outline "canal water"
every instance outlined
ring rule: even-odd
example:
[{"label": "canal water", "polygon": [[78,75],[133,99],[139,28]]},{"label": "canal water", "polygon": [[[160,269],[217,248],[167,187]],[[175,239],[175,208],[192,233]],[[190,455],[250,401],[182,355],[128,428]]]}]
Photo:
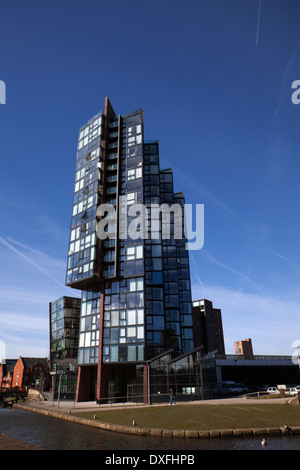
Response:
[{"label": "canal water", "polygon": [[0,411],[0,432],[21,440],[35,445],[45,450],[91,450],[114,451],[151,451],[155,452],[176,451],[229,450],[300,450],[300,436],[268,436],[266,446],[262,446],[260,437],[198,439],[166,438],[130,435],[107,431],[38,414],[22,410],[3,408]]}]

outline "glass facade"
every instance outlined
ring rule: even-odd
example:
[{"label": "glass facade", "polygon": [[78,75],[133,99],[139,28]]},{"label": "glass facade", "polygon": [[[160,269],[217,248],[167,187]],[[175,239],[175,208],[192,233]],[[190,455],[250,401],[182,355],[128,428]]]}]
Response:
[{"label": "glass facade", "polygon": [[216,386],[217,380],[216,373],[215,356],[207,358],[201,356],[200,351],[196,349],[175,359],[169,354],[165,354],[149,363],[150,389],[150,402],[153,403],[165,402],[169,400],[169,391],[171,387],[176,394],[176,400],[181,402],[206,399],[217,398],[218,394]]},{"label": "glass facade", "polygon": [[97,364],[98,360],[99,338],[100,310],[101,292],[89,290],[91,291],[82,291],[80,324],[79,337],[78,362],[80,364]]},{"label": "glass facade", "polygon": [[103,362],[129,362],[144,361],[145,332],[144,323],[145,314],[144,313],[144,277],[134,277],[115,282],[110,282],[106,284],[105,293],[103,343]]},{"label": "glass facade", "polygon": [[50,311],[50,357],[51,367],[54,372],[55,366],[57,360],[69,358],[77,358],[78,348],[78,341],[79,325],[81,301],[77,298],[67,297],[64,296],[57,300],[50,303],[49,307]]},{"label": "glass facade", "polygon": [[[185,248],[185,238],[180,236],[183,232],[183,216],[178,226],[174,222],[176,213],[171,211],[161,213],[157,210],[158,206],[165,204],[172,208],[184,207],[184,199],[182,193],[174,194],[173,187],[173,175],[171,169],[161,171],[159,167],[159,161],[158,142],[144,145],[145,204],[151,213],[151,238],[146,241],[145,254],[146,270],[147,316],[147,343],[148,359],[172,347],[177,354],[191,350],[194,346],[193,339],[193,324],[189,264],[188,252]],[[181,233],[176,233],[179,228]]]},{"label": "glass facade", "polygon": [[93,118],[84,126],[80,129],[77,152],[75,180],[69,246],[66,284],[68,285],[93,277],[96,269],[97,240],[96,233],[96,214],[97,208],[100,202],[99,197],[99,187],[103,165],[103,159],[101,146],[102,116],[101,114]]},{"label": "glass facade", "polygon": [[[172,348],[174,357],[193,348],[193,322],[188,252],[185,248],[186,238],[177,236],[179,232],[183,233],[184,220],[175,216],[172,206],[183,209],[184,199],[182,193],[174,193],[172,170],[160,170],[158,142],[144,143],[143,111],[136,111],[130,114],[116,116],[108,100],[103,113],[98,114],[80,129],[78,145],[66,283],[68,286],[82,290],[78,359],[78,364],[83,367],[98,365],[98,395],[101,382],[116,384],[127,377],[117,368],[131,363],[140,374],[147,360]],[[162,203],[171,208],[166,214],[159,210]],[[114,372],[110,368],[111,379],[103,378],[108,367],[114,367]],[[107,212],[102,204],[108,204],[114,210]],[[105,237],[99,235],[99,226],[104,230]],[[134,382],[131,376],[126,387]],[[106,395],[109,388],[106,384]]]}]

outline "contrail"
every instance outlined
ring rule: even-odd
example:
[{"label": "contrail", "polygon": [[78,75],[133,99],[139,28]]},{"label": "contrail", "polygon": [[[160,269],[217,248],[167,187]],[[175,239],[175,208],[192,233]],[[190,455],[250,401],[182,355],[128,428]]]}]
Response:
[{"label": "contrail", "polygon": [[258,45],[259,29],[260,25],[260,21],[261,5],[261,0],[259,0],[258,18],[257,23],[256,41],[256,46]]},{"label": "contrail", "polygon": [[49,275],[47,271],[45,270],[40,266],[33,260],[24,254],[13,246],[2,237],[0,235],[0,243],[8,248],[20,257],[35,267],[38,271],[42,273],[51,280],[55,282],[61,286],[61,287],[65,287],[61,282]]},{"label": "contrail", "polygon": [[248,277],[244,274],[236,270],[230,266],[226,265],[215,258],[211,255],[207,251],[202,249],[202,250],[209,260],[214,263],[232,272],[241,278],[245,280],[249,283],[259,291],[264,294],[266,293]]}]

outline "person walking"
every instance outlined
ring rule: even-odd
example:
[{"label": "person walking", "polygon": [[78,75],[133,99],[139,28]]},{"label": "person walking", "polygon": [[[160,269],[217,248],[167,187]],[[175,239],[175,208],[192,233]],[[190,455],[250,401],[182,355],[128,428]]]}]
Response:
[{"label": "person walking", "polygon": [[170,391],[170,405],[175,404],[173,405],[177,404],[175,402],[175,394],[173,390],[171,388]]}]

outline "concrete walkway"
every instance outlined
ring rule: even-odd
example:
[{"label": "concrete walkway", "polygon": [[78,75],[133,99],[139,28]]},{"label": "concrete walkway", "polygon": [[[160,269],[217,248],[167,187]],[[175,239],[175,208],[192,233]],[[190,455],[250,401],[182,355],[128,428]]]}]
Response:
[{"label": "concrete walkway", "polygon": [[[113,409],[120,409],[140,407],[150,407],[167,406],[169,403],[163,403],[147,405],[139,403],[133,403],[125,402],[127,403],[98,404],[94,401],[81,402],[77,402],[65,400],[55,401],[50,397],[45,401],[29,400],[27,399],[24,403],[34,408],[42,410],[49,410],[57,412],[71,414],[74,412],[95,411]],[[205,400],[182,402],[178,402],[177,405],[191,405],[195,404],[205,406],[205,405],[242,404],[253,404],[257,403],[266,404],[286,404],[284,403],[298,404],[298,398],[285,397],[283,398],[270,398],[262,400],[255,398],[240,397],[238,398],[229,398]]]}]

